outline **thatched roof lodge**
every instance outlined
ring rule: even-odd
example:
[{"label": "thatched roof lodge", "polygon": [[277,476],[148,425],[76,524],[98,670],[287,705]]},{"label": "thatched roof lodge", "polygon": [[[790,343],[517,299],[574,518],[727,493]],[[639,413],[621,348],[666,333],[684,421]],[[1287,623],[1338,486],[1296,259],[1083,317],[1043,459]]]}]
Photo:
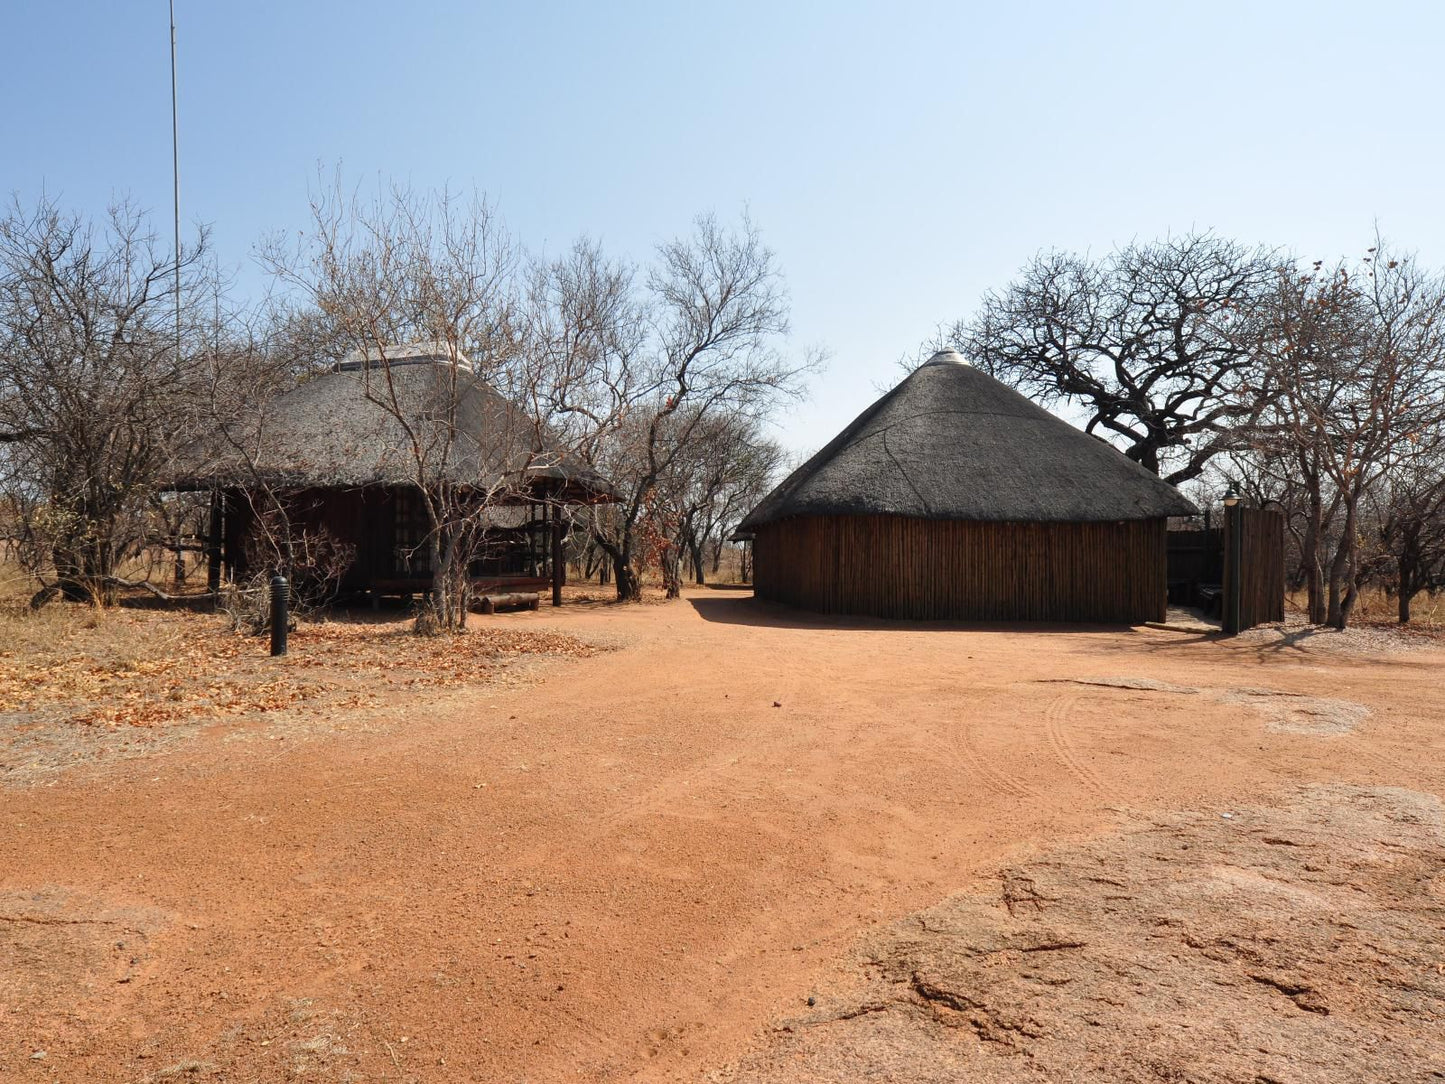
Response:
[{"label": "thatched roof lodge", "polygon": [[953,350],[937,353],[780,484],[743,521],[740,531],[753,535],[756,595],[819,612],[927,619],[1140,622],[1166,616],[1166,517],[1197,514],[1197,509],[1174,489],[1106,443],[1082,432],[966,362]]},{"label": "thatched roof lodge", "polygon": [[559,506],[610,500],[611,486],[519,407],[475,374],[465,356],[453,362],[444,346],[420,344],[386,350],[384,358],[353,353],[329,371],[304,381],[267,404],[259,416],[187,449],[175,488],[215,491],[220,521],[215,528],[221,559],[233,579],[250,572],[259,492],[264,489],[283,498],[294,530],[321,532],[355,552],[341,585],[345,592],[400,595],[424,592],[431,582],[426,517],[417,486],[419,454],[429,479],[445,479],[487,502],[492,543],[472,571],[480,586],[537,588],[560,583],[564,571],[558,555]]}]

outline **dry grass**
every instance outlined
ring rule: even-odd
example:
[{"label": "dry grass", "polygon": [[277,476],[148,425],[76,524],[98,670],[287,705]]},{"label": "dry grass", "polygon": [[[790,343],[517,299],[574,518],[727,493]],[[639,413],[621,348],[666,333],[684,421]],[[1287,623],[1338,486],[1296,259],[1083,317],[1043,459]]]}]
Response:
[{"label": "dry grass", "polygon": [[[1381,588],[1369,587],[1362,591],[1352,618],[1354,625],[1375,627],[1398,625],[1398,604],[1396,599],[1387,595]],[[1445,631],[1445,591],[1432,596],[1422,592],[1412,601],[1412,618],[1410,627],[1424,631]],[[1288,593],[1286,597],[1286,611],[1302,615],[1307,611],[1306,594],[1303,590]]]},{"label": "dry grass", "polygon": [[[1363,592],[1356,608],[1355,615],[1360,624],[1396,624],[1398,619],[1398,604],[1395,598],[1387,597],[1382,590],[1371,588]],[[1427,593],[1418,594],[1412,602],[1411,626],[1429,629],[1445,629],[1445,591],[1432,596]]]}]

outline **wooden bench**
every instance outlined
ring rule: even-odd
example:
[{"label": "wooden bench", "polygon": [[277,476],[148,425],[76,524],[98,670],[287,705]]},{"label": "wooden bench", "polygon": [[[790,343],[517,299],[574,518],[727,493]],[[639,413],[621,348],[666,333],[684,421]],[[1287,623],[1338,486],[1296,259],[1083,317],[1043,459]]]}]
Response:
[{"label": "wooden bench", "polygon": [[539,609],[540,597],[538,592],[492,592],[478,596],[477,603],[480,613],[489,615],[504,607],[514,607],[535,610]]},{"label": "wooden bench", "polygon": [[1223,602],[1223,586],[1215,584],[1199,584],[1196,589],[1196,593],[1200,608],[1207,616],[1218,617],[1222,614]]}]

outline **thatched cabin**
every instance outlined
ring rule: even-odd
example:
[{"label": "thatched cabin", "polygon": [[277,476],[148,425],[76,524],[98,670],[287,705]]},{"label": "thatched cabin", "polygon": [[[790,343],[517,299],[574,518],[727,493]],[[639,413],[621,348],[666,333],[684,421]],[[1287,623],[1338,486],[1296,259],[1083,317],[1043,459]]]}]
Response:
[{"label": "thatched cabin", "polygon": [[562,555],[563,505],[611,500],[611,487],[520,408],[475,374],[465,356],[453,364],[444,348],[424,344],[387,350],[384,358],[354,354],[324,374],[306,380],[266,405],[260,417],[189,448],[175,488],[213,491],[212,561],[237,580],[256,570],[261,513],[273,496],[282,500],[293,533],[343,547],[349,559],[340,580],[341,593],[402,596],[426,592],[432,583],[428,521],[417,482],[419,456],[429,479],[444,479],[484,502],[487,543],[470,570],[479,590],[537,590],[552,585],[556,599],[566,571]]},{"label": "thatched cabin", "polygon": [[781,483],[744,519],[739,532],[753,536],[756,596],[820,612],[923,619],[1134,623],[1164,618],[1167,601],[1166,517],[1197,514],[1194,505],[1152,473],[967,363],[954,351],[938,352]]}]

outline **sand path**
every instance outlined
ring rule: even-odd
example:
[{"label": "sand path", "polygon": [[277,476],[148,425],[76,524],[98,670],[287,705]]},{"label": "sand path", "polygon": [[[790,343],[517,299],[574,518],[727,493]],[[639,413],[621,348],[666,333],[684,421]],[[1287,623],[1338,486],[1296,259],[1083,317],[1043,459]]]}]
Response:
[{"label": "sand path", "polygon": [[0,1080],[686,1080],[741,1055],[762,1026],[837,977],[837,959],[871,927],[931,905],[987,866],[1063,840],[1096,836],[1147,811],[1251,806],[1303,783],[1390,784],[1445,795],[1444,654],[1431,650],[1368,658],[1139,629],[970,629],[811,618],[726,591],[698,591],[669,606],[568,608],[486,618],[618,641],[618,651],[545,665],[536,684],[401,703],[348,731],[218,727],[153,758],[71,773],[48,786],[0,792]]}]

